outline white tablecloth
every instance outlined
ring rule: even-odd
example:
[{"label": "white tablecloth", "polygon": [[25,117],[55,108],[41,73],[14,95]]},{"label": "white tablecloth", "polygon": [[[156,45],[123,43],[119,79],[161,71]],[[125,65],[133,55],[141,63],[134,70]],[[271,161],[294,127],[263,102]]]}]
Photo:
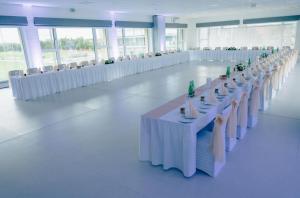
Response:
[{"label": "white tablecloth", "polygon": [[[140,139],[140,160],[145,161],[150,161],[154,165],[162,165],[165,170],[173,167],[177,168],[183,172],[184,176],[189,177],[195,173],[196,169],[196,149],[197,133],[213,120],[216,117],[217,113],[221,113],[224,108],[229,105],[233,99],[239,100],[243,91],[250,91],[253,83],[249,81],[248,83],[243,86],[238,88],[232,93],[225,97],[223,101],[210,108],[206,114],[201,114],[190,124],[178,122],[181,118],[179,107],[181,107],[185,97],[181,95],[180,100],[176,99],[142,116],[141,120]],[[200,106],[200,102],[199,97],[195,97],[192,102],[196,108]],[[173,106],[172,110],[166,110],[168,105]],[[159,111],[166,112],[158,116]],[[202,90],[206,88],[198,88]]]},{"label": "white tablecloth", "polygon": [[252,62],[256,60],[257,56],[258,56],[265,52],[269,54],[272,51],[268,50],[190,50],[190,60],[209,60],[228,61],[246,61],[250,58]]},{"label": "white tablecloth", "polygon": [[10,78],[13,95],[18,99],[25,100],[34,99],[38,97],[49,95],[68,90],[74,88],[81,87],[105,81],[109,81],[131,75],[174,65],[187,62],[189,61],[189,52],[181,52],[177,53],[148,58],[127,61],[117,62],[113,64],[104,65],[102,64],[94,66],[88,66],[78,69],[71,69],[49,72],[41,74],[36,74],[25,76],[15,76]]}]

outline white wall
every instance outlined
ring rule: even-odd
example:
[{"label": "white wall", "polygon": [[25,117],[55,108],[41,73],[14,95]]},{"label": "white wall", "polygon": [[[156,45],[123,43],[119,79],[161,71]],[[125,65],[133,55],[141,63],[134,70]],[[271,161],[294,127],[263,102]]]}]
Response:
[{"label": "white wall", "polygon": [[296,35],[295,48],[299,50],[299,55],[300,53],[300,21],[298,21],[297,24],[297,30]]}]

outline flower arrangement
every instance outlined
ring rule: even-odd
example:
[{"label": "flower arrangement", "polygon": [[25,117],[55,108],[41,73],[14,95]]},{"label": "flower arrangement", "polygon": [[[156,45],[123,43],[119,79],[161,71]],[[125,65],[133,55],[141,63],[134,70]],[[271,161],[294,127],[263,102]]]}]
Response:
[{"label": "flower arrangement", "polygon": [[246,69],[246,65],[242,63],[238,63],[240,64],[235,65],[235,69],[238,71],[240,71],[240,72],[245,70]]},{"label": "flower arrangement", "polygon": [[114,60],[110,59],[106,60],[105,59],[105,64],[113,64],[114,62]]},{"label": "flower arrangement", "polygon": [[237,48],[235,47],[231,47],[227,48],[227,50],[237,50]]},{"label": "flower arrangement", "polygon": [[265,52],[261,54],[260,57],[261,58],[267,58],[268,56],[269,55]]}]

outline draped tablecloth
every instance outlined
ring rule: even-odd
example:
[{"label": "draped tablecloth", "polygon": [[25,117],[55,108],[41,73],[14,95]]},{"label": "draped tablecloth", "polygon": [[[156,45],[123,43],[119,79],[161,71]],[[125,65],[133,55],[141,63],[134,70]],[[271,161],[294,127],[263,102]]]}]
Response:
[{"label": "draped tablecloth", "polygon": [[190,60],[209,60],[228,61],[247,61],[250,57],[251,62],[255,61],[258,56],[265,52],[266,53],[270,54],[272,52],[269,50],[191,50],[189,51],[190,55]]},{"label": "draped tablecloth", "polygon": [[17,99],[25,100],[34,99],[38,97],[49,95],[75,88],[86,86],[100,82],[110,81],[116,79],[135,74],[183,63],[188,62],[189,60],[189,52],[179,52],[155,57],[132,60],[127,60],[106,65],[101,64],[94,66],[88,66],[77,69],[69,69],[58,71],[46,72],[42,74],[36,74],[24,76],[12,76],[10,79],[13,95]]},{"label": "draped tablecloth", "polygon": [[[195,173],[196,169],[196,149],[197,133],[213,120],[219,112],[220,114],[224,108],[229,105],[233,99],[239,100],[243,91],[247,91],[252,85],[250,81],[238,88],[227,96],[220,102],[210,108],[205,114],[201,113],[198,116],[192,123],[182,123],[179,121],[181,117],[179,108],[184,104],[187,95],[183,95],[141,116],[139,151],[139,157],[141,161],[149,161],[154,165],[162,165],[165,170],[173,167],[177,168],[183,172],[184,176],[189,177]],[[208,93],[204,85],[196,90],[196,95],[204,95]],[[193,104],[197,109],[200,104],[199,96],[192,99]],[[215,80],[213,83],[220,84],[219,80]]]}]

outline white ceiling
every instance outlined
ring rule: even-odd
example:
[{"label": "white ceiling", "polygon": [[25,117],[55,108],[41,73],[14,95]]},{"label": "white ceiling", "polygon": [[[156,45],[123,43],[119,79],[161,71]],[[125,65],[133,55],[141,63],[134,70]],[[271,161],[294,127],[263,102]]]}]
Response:
[{"label": "white ceiling", "polygon": [[255,16],[256,14],[259,16],[263,14],[272,12],[274,16],[282,11],[300,14],[300,0],[222,0],[5,0],[0,0],[1,4],[23,5],[26,4],[34,6],[67,8],[65,9],[73,8],[90,12],[105,11],[114,11],[118,13],[143,14],[153,15],[156,14],[161,14],[169,16],[184,16],[190,18],[202,18],[220,15],[233,15],[244,16],[248,14]]}]

